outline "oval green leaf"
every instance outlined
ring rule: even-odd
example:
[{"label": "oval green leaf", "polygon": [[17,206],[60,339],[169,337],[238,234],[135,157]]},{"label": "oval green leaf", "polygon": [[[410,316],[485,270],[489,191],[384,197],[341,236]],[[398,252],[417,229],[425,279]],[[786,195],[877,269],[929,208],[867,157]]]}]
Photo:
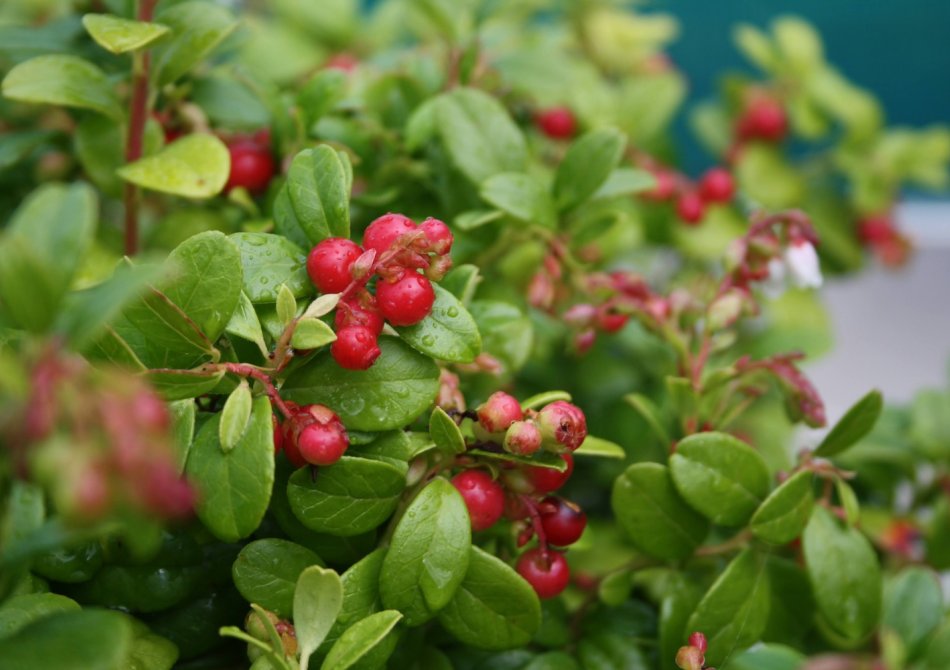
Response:
[{"label": "oval green leaf", "polygon": [[296,324],[292,338],[291,343],[294,348],[302,351],[316,349],[331,343],[337,339],[337,336],[333,329],[322,320],[315,318],[301,318]]},{"label": "oval green leaf", "polygon": [[418,351],[439,360],[458,363],[471,363],[481,351],[481,339],[478,327],[470,313],[452,293],[434,284],[435,300],[431,312],[420,322],[412,326],[396,328],[401,338]]},{"label": "oval green leaf", "polygon": [[56,105],[89,109],[103,114],[117,121],[123,119],[123,111],[113,86],[105,73],[92,63],[72,55],[44,55],[28,60],[13,67],[7,74],[2,83],[2,93],[7,98],[23,102]]},{"label": "oval green leaf", "polygon": [[296,299],[313,295],[314,290],[306,271],[306,255],[302,249],[285,237],[273,234],[241,232],[229,236],[240,251],[243,270],[244,291],[252,303],[276,303],[277,293],[281,285],[285,285]]},{"label": "oval green leaf", "polygon": [[885,585],[882,624],[900,636],[911,658],[921,651],[930,636],[940,624],[944,610],[942,592],[940,582],[936,574],[928,568],[913,566],[904,569]]},{"label": "oval green leaf", "polygon": [[124,166],[116,172],[121,178],[142,188],[189,198],[209,198],[221,192],[227,181],[230,170],[230,156],[227,148],[221,140],[212,135],[204,133],[193,133],[171,143],[157,153]]},{"label": "oval green leaf", "polygon": [[31,623],[59,612],[76,611],[80,610],[80,605],[73,600],[62,595],[50,593],[31,593],[12,597],[0,604],[0,639],[10,636]]},{"label": "oval green leaf", "polygon": [[458,425],[442,408],[437,406],[431,414],[429,422],[429,435],[440,450],[450,456],[464,452],[466,448],[464,437]]},{"label": "oval green leaf", "polygon": [[132,646],[133,634],[129,619],[123,613],[94,609],[87,609],[79,611],[58,613],[32,623],[0,642],[0,666],[6,669],[27,668],[34,670],[89,670],[93,669],[110,670],[126,667],[125,663]]},{"label": "oval green leaf", "polygon": [[274,217],[277,230],[299,244],[314,245],[329,237],[339,237],[348,238],[350,229],[348,171],[339,153],[326,144],[302,151],[294,157],[287,177],[287,181],[274,205]]},{"label": "oval green leaf", "polygon": [[518,220],[555,229],[557,222],[555,207],[548,189],[533,175],[516,172],[507,172],[493,175],[480,184],[480,195],[485,201]]},{"label": "oval green leaf", "polygon": [[564,211],[587,200],[603,185],[621,158],[627,141],[621,132],[613,128],[600,128],[587,133],[572,143],[557,170],[553,188],[558,208]]},{"label": "oval green leaf", "polygon": [[730,526],[742,525],[748,521],[768,492],[769,482],[768,469],[762,457],[748,445],[727,434],[709,432],[692,435],[679,442],[676,451],[669,459],[670,474],[679,493],[694,508],[715,523]]},{"label": "oval green leaf", "polygon": [[600,438],[588,435],[577,449],[573,452],[575,456],[589,456],[618,459],[625,459],[627,454],[621,446],[613,442]]},{"label": "oval green leaf", "polygon": [[749,527],[756,537],[770,543],[780,545],[790,542],[799,536],[806,526],[811,515],[814,499],[812,486],[813,476],[811,472],[803,471],[792,476],[769,495],[752,516]]},{"label": "oval green leaf", "polygon": [[247,428],[251,413],[253,399],[247,380],[242,380],[236,388],[229,395],[221,412],[221,418],[219,424],[219,439],[222,450],[226,453],[232,450],[240,440]]},{"label": "oval green leaf", "polygon": [[872,390],[853,405],[828,433],[814,452],[816,456],[830,458],[846,450],[870,432],[876,423],[883,409],[883,397],[880,391]]},{"label": "oval green leaf", "polygon": [[196,370],[158,370],[148,371],[143,375],[151,386],[167,401],[190,399],[203,395],[218,386],[225,375],[224,370],[208,371],[200,369]]},{"label": "oval green leaf", "polygon": [[400,610],[404,615],[407,625],[416,626],[429,620],[450,601],[465,575],[469,560],[469,548],[471,544],[471,525],[466,505],[457,489],[444,478],[436,478],[425,487],[412,502],[398,523],[380,573],[380,592],[383,604],[388,608]]},{"label": "oval green leaf", "polygon": [[293,618],[296,636],[299,644],[300,662],[300,670],[307,670],[310,656],[321,644],[334,623],[341,608],[343,599],[343,589],[341,580],[338,574],[332,570],[313,565],[303,571],[297,581],[293,601]]},{"label": "oval green leaf", "polygon": [[[359,621],[346,630],[329,651],[320,670],[347,670],[372,658],[373,663],[372,667],[380,667],[376,664],[385,661],[392,652],[395,644],[395,638],[387,638],[403,615],[394,610],[385,610],[371,615]],[[386,651],[388,646],[388,653],[382,654],[377,652]]]},{"label": "oval green leaf", "polygon": [[160,88],[169,84],[186,74],[212,51],[239,25],[230,12],[222,6],[200,0],[193,0],[186,2],[178,3],[161,11],[156,18],[161,24],[166,25],[172,30],[172,36],[157,47],[154,57],[154,78]]},{"label": "oval green leaf", "polygon": [[298,579],[303,570],[313,565],[323,565],[320,557],[308,549],[290,541],[276,538],[268,538],[251,542],[242,549],[232,567],[232,575],[235,586],[245,599],[277,614],[282,618],[290,618],[293,613],[294,590]]},{"label": "oval green leaf", "polygon": [[160,24],[131,20],[108,14],[87,14],[82,17],[82,22],[87,31],[96,42],[105,49],[115,54],[136,51],[152,44],[170,32],[168,27]]},{"label": "oval green leaf", "polygon": [[385,548],[379,548],[367,555],[347,569],[341,577],[343,588],[343,604],[334,625],[325,640],[325,645],[333,643],[353,624],[382,609],[379,593],[379,576],[386,550]]}]

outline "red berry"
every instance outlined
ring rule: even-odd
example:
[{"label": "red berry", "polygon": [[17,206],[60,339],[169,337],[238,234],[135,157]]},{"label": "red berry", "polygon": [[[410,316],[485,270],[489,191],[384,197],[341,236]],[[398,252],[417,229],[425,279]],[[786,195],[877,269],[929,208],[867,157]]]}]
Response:
[{"label": "red berry", "polygon": [[622,329],[626,324],[629,318],[627,315],[614,313],[609,311],[603,310],[597,314],[597,324],[600,330],[609,333],[615,333]]},{"label": "red berry", "polygon": [[536,125],[544,134],[553,139],[569,139],[576,133],[576,121],[574,115],[570,109],[566,107],[553,107],[539,112],[536,116]]},{"label": "red berry", "polygon": [[371,329],[364,326],[345,326],[337,331],[337,338],[331,346],[331,354],[340,367],[350,370],[366,370],[374,363],[381,353],[377,343],[377,335]]},{"label": "red berry", "polygon": [[335,237],[331,237],[323,240],[312,249],[307,258],[307,271],[311,280],[321,293],[339,293],[345,290],[353,280],[351,270],[352,264],[362,255],[363,250],[360,246],[348,239]]},{"label": "red berry", "polygon": [[677,201],[676,206],[676,211],[679,218],[688,224],[696,224],[701,221],[705,213],[705,203],[698,193],[690,191],[682,194]]},{"label": "red berry", "polygon": [[566,468],[562,473],[554,469],[534,466],[526,467],[525,472],[529,481],[537,493],[546,493],[553,492],[561,488],[568,480],[573,472],[574,462],[572,454],[568,453],[564,453],[560,455],[567,464]]},{"label": "red berry", "polygon": [[427,316],[430,312],[435,299],[435,293],[429,280],[416,272],[406,272],[402,277],[393,283],[381,281],[377,284],[376,295],[379,310],[384,319],[395,326],[408,326],[416,324]]},{"label": "red berry", "polygon": [[698,649],[701,653],[705,654],[707,650],[707,640],[704,634],[700,632],[693,632],[688,639],[688,644]]},{"label": "red berry", "polygon": [[307,462],[300,452],[296,443],[285,424],[283,440],[283,450],[287,458],[295,468],[303,467]]},{"label": "red berry", "polygon": [[363,243],[364,248],[376,250],[378,260],[380,256],[391,248],[401,236],[418,230],[417,226],[409,218],[399,214],[389,213],[373,221],[364,232]]},{"label": "red berry", "polygon": [[866,245],[871,245],[884,244],[889,242],[896,236],[896,232],[889,217],[885,215],[878,215],[876,216],[869,216],[859,221],[857,230],[859,239]]},{"label": "red berry", "polygon": [[573,451],[582,444],[587,435],[586,417],[580,408],[568,402],[560,400],[551,403],[542,408],[538,414],[536,420],[540,429],[545,442],[545,447],[554,450],[561,450],[566,449]]},{"label": "red berry", "polygon": [[725,203],[730,202],[734,194],[735,185],[734,180],[730,172],[726,169],[717,167],[709,170],[703,175],[699,183],[699,192],[703,201],[708,202]]},{"label": "red berry", "polygon": [[517,399],[507,393],[499,391],[492,394],[476,411],[479,423],[488,433],[498,433],[506,430],[515,422],[523,419],[523,412]]},{"label": "red berry", "polygon": [[501,517],[504,511],[505,504],[503,488],[487,473],[481,470],[467,470],[452,478],[451,482],[460,492],[468,510],[471,521],[472,530],[477,531],[486,530],[495,524]]},{"label": "red berry", "polygon": [[738,135],[742,139],[757,139],[772,142],[781,141],[787,133],[788,123],[786,112],[779,101],[769,96],[759,96],[751,101],[738,121],[737,128]]},{"label": "red berry", "polygon": [[547,559],[539,547],[526,551],[519,559],[516,566],[517,571],[534,589],[539,597],[544,599],[554,597],[561,593],[567,586],[570,578],[570,571],[562,553],[555,551],[547,551]]},{"label": "red berry", "polygon": [[328,466],[338,461],[349,446],[348,436],[339,420],[325,424],[312,423],[301,430],[297,440],[297,447],[302,458],[310,464],[321,466]]},{"label": "red berry", "polygon": [[586,515],[577,505],[561,498],[549,497],[543,500],[540,507],[541,523],[547,542],[557,546],[567,546],[572,544],[580,538],[586,526]]},{"label": "red berry", "polygon": [[368,299],[353,298],[341,301],[336,308],[334,323],[337,331],[348,326],[362,326],[367,328],[377,335],[381,334],[385,321],[377,309],[375,298],[367,293]]},{"label": "red berry", "polygon": [[447,225],[442,221],[430,217],[421,223],[420,227],[429,243],[430,250],[435,253],[441,255],[448,253],[450,250],[454,241],[454,237]]},{"label": "red berry", "polygon": [[676,176],[672,171],[665,169],[658,169],[653,171],[653,175],[656,181],[655,187],[648,191],[643,192],[641,196],[649,200],[660,201],[668,200],[676,193]]},{"label": "red berry", "polygon": [[275,165],[268,148],[262,146],[255,142],[246,140],[232,144],[229,148],[231,166],[226,191],[236,187],[242,187],[251,193],[256,194],[265,191],[275,171]]}]

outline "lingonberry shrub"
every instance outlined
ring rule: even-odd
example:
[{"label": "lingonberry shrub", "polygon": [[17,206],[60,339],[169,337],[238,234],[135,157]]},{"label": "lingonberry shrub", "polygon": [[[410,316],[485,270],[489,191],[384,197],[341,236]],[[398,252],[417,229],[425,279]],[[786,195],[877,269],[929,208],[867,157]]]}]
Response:
[{"label": "lingonberry shrub", "polygon": [[[893,205],[903,184],[941,186],[950,149],[945,129],[887,130],[878,104],[825,62],[817,34],[796,18],[778,19],[770,32],[740,26],[736,43],[763,75],[728,78],[720,98],[689,110],[713,169],[677,166],[669,133],[686,81],[662,49],[674,33],[672,17],[631,13],[615,3],[455,3],[450,16],[434,3],[379,2],[376,10],[339,0],[325,13],[273,2],[264,14],[235,16],[219,2],[17,3],[5,10],[0,49],[4,102],[0,112],[0,601],[0,666],[36,667],[96,666],[309,668],[444,667],[759,667],[831,662],[846,667],[946,668],[942,604],[933,571],[950,567],[943,394],[924,393],[911,410],[896,410],[861,444],[881,410],[880,394],[868,394],[821,438],[806,434],[804,451],[786,449],[792,425],[821,426],[830,418],[800,362],[827,347],[826,320],[814,292],[827,274],[857,270],[864,248],[890,266],[910,257]],[[66,4],[116,12],[72,16]]]}]

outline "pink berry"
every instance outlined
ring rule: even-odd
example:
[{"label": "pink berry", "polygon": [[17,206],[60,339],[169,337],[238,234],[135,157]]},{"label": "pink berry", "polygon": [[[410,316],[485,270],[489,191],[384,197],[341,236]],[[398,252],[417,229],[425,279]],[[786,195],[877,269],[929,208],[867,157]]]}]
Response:
[{"label": "pink berry", "polygon": [[705,203],[698,193],[690,191],[682,194],[677,201],[676,206],[676,212],[680,219],[688,224],[696,224],[701,221],[705,213]]},{"label": "pink berry", "polygon": [[473,531],[481,531],[490,528],[501,518],[505,505],[503,488],[491,478],[489,474],[481,470],[467,470],[452,478],[451,482],[460,492],[468,510]]},{"label": "pink berry", "polygon": [[224,190],[230,190],[236,187],[242,187],[253,194],[261,193],[266,189],[275,172],[275,165],[268,148],[264,147],[253,141],[244,140],[233,144],[229,147],[230,159],[231,164],[229,178]]},{"label": "pink berry", "polygon": [[726,169],[717,167],[709,170],[701,177],[699,184],[699,190],[700,196],[704,202],[727,203],[732,200],[734,194],[735,186],[734,180],[730,172]]},{"label": "pink berry", "polygon": [[537,113],[535,121],[538,128],[548,137],[554,139],[569,139],[576,133],[576,120],[572,111],[566,107],[552,107]]},{"label": "pink berry", "polygon": [[688,645],[698,648],[701,653],[705,654],[707,650],[707,640],[705,636],[702,632],[694,632],[688,637]]},{"label": "pink berry", "polygon": [[421,223],[420,227],[429,243],[430,250],[439,255],[447,254],[450,251],[454,241],[454,237],[447,225],[442,221],[430,217]]},{"label": "pink berry", "polygon": [[363,249],[349,239],[334,237],[323,240],[312,249],[307,259],[307,272],[315,286],[323,293],[339,293],[345,290],[353,280],[351,268],[354,263],[363,253]]},{"label": "pink berry", "polygon": [[328,466],[338,461],[349,446],[349,440],[341,424],[337,421],[326,424],[314,423],[307,426],[300,432],[297,443],[300,454],[305,461],[311,464],[321,466]]},{"label": "pink berry", "polygon": [[568,453],[559,454],[567,464],[566,468],[562,473],[554,469],[534,466],[526,467],[525,473],[534,490],[539,493],[546,493],[553,492],[561,488],[568,480],[573,472],[574,462],[572,454]]},{"label": "pink berry", "polygon": [[517,561],[516,570],[534,589],[539,597],[543,599],[552,598],[560,594],[569,583],[570,573],[567,563],[562,553],[555,551],[548,551],[547,556],[538,548],[527,550]]},{"label": "pink berry", "polygon": [[580,538],[586,526],[586,514],[575,504],[561,498],[549,497],[543,500],[540,507],[541,523],[547,541],[551,544],[558,546],[567,546],[572,544]]},{"label": "pink berry", "polygon": [[653,189],[642,193],[642,197],[649,200],[658,201],[666,201],[673,197],[676,191],[676,176],[671,170],[660,168],[653,171],[653,175],[656,181],[656,184]]},{"label": "pink berry", "polygon": [[515,421],[510,425],[505,434],[503,448],[510,453],[523,456],[529,456],[540,450],[542,443],[542,437],[539,429],[532,421]]},{"label": "pink berry", "polygon": [[380,313],[386,321],[395,326],[411,326],[425,318],[430,312],[435,299],[434,291],[429,280],[416,272],[405,272],[401,278],[394,282],[381,281],[377,284],[376,297]]},{"label": "pink berry", "polygon": [[377,341],[377,335],[369,327],[355,325],[353,326],[346,326],[337,331],[337,338],[331,346],[331,354],[340,367],[350,370],[367,370],[381,354]]},{"label": "pink berry", "polygon": [[515,422],[523,419],[523,413],[519,402],[512,396],[504,392],[499,391],[492,394],[476,411],[480,425],[489,433],[499,433],[506,430]]},{"label": "pink berry", "polygon": [[545,443],[544,447],[554,450],[566,450],[574,451],[582,444],[587,435],[586,417],[580,408],[566,401],[558,400],[547,405],[539,411],[536,419]]},{"label": "pink berry", "polygon": [[380,256],[394,246],[397,240],[404,235],[417,231],[418,229],[411,219],[400,214],[389,213],[374,220],[364,232],[363,245],[366,249],[374,249],[377,253],[377,261]]}]

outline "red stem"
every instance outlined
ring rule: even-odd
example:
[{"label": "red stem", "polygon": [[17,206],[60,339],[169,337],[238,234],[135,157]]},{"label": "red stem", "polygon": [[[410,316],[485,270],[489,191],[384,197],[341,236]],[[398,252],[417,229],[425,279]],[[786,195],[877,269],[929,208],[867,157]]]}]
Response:
[{"label": "red stem", "polygon": [[538,539],[543,558],[547,562],[549,559],[548,546],[539,511],[538,510],[536,501],[525,494],[520,495],[522,504],[525,506],[531,519],[532,526]]},{"label": "red stem", "polygon": [[265,388],[265,390],[273,405],[277,407],[286,418],[290,418],[293,414],[281,398],[277,389],[268,375],[255,367],[247,364],[233,363],[221,363],[216,366],[224,369],[228,372],[243,377],[250,377],[260,382]]}]

